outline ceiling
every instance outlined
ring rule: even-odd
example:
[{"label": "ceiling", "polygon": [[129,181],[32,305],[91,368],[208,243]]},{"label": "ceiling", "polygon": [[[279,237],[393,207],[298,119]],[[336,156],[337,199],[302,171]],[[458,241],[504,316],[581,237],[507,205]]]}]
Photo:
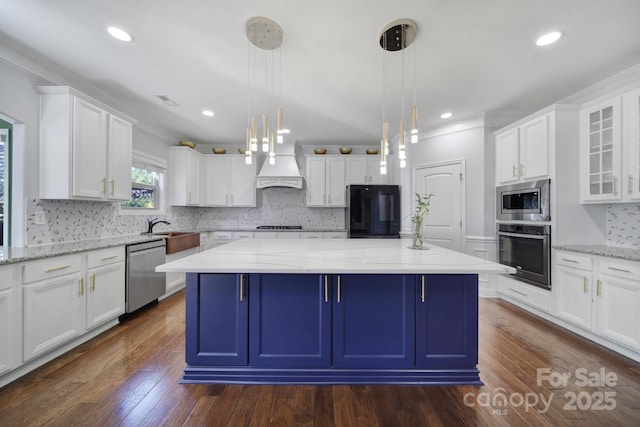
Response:
[{"label": "ceiling", "polygon": [[[248,119],[250,56],[244,25],[252,18],[260,15],[276,21],[285,32],[282,46],[273,57],[275,76],[267,82],[268,93],[280,94],[285,126],[291,129],[290,139],[306,143],[374,144],[380,140],[383,98],[383,53],[377,37],[388,22],[402,18],[414,19],[419,29],[415,43],[404,51],[405,118],[408,122],[415,88],[420,129],[430,129],[484,112],[507,111],[533,112],[640,62],[640,0],[398,0],[393,2],[374,0],[309,1],[297,0],[176,1],[160,0],[0,0],[0,42],[10,44],[40,63],[84,80],[111,99],[104,101],[137,119],[140,125],[176,139],[189,139],[199,143],[243,143]],[[387,53],[386,103],[392,134],[397,133],[401,104],[402,52]],[[265,51],[256,52],[255,93],[264,100]],[[535,46],[535,38],[550,30],[563,30],[564,36],[558,43],[543,48]],[[111,24],[131,32],[135,41],[126,44],[113,39],[105,31]],[[156,95],[165,95],[180,105],[167,107]],[[447,110],[455,114],[448,122],[438,116]],[[200,114],[206,108],[216,112],[212,119]]]}]

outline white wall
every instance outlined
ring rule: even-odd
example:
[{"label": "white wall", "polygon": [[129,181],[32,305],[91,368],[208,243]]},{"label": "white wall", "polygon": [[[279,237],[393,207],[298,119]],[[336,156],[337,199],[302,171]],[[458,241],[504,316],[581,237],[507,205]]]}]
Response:
[{"label": "white wall", "polygon": [[[465,207],[466,235],[483,236],[493,235],[494,210],[487,211],[486,203],[488,190],[493,191],[494,186],[492,181],[489,189],[485,180],[485,129],[481,125],[471,128],[444,134],[424,137],[416,144],[408,144],[407,149],[408,164],[406,169],[410,171],[413,167],[464,159],[466,164],[465,179]],[[411,176],[405,172],[402,177],[403,197],[405,201],[409,198],[409,209],[411,205]],[[406,210],[407,214],[403,210],[403,218],[407,220],[410,210]]]}]

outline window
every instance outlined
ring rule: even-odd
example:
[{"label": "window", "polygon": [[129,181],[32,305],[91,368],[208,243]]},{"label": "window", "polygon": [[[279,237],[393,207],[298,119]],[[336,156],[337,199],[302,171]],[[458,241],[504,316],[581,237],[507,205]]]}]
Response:
[{"label": "window", "polygon": [[159,210],[159,195],[160,191],[159,186],[159,173],[155,171],[133,166],[132,169],[132,200],[121,204],[122,209],[138,209]]},{"label": "window", "polygon": [[159,159],[152,158],[146,155],[134,152],[132,171],[132,181],[131,200],[120,204],[119,214],[144,214],[159,213],[164,210],[164,162]]}]

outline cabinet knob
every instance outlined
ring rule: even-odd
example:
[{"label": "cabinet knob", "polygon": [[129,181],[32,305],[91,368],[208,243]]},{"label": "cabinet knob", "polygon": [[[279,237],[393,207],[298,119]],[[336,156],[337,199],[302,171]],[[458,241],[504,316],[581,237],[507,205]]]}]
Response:
[{"label": "cabinet knob", "polygon": [[107,181],[106,177],[101,180],[103,184],[103,187],[102,194],[106,194],[107,192]]},{"label": "cabinet knob", "polygon": [[599,298],[601,295],[601,280],[598,279],[597,282],[597,288],[596,293]]},{"label": "cabinet knob", "polygon": [[588,293],[588,280],[585,276],[583,279],[583,291],[584,293]]},{"label": "cabinet knob", "polygon": [[80,278],[80,295],[83,296],[84,294],[84,278]]},{"label": "cabinet knob", "polygon": [[113,178],[110,182],[111,186],[111,193],[110,193],[113,197],[115,194],[115,181]]},{"label": "cabinet knob", "polygon": [[613,179],[613,195],[616,196],[618,195],[617,185],[618,183],[617,177],[614,176]]}]

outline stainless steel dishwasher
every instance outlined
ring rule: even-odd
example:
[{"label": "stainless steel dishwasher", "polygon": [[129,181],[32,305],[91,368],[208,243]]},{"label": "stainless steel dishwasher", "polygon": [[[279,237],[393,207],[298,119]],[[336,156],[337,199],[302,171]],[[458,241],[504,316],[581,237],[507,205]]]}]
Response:
[{"label": "stainless steel dishwasher", "polygon": [[155,272],[155,267],[165,263],[166,243],[164,239],[160,240],[133,244],[126,246],[126,283],[125,287],[126,295],[126,312],[130,313],[147,304],[157,299],[165,293],[166,284],[165,273],[161,273]]}]

